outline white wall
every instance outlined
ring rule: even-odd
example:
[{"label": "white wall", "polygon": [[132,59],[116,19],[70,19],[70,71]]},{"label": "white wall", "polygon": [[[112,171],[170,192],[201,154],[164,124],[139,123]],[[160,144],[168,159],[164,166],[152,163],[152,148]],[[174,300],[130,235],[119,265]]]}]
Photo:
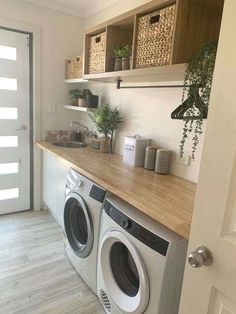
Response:
[{"label": "white wall", "polygon": [[[133,135],[137,133],[148,137],[152,138],[154,143],[166,148],[170,149],[174,152],[171,167],[171,173],[197,183],[199,170],[204,134],[201,138],[196,155],[196,159],[189,167],[179,165],[175,162],[176,154],[179,150],[179,144],[182,132],[183,121],[171,120],[170,115],[173,110],[181,103],[182,89],[145,89],[123,90],[116,90],[115,84],[89,83],[88,85],[94,93],[99,95],[103,103],[109,103],[114,106],[117,106],[124,116],[125,122],[116,135],[115,151],[120,154],[123,155],[124,135]],[[149,0],[136,0],[130,1],[120,0],[119,2],[92,16],[85,19],[86,30],[95,25],[96,25],[145,3],[149,2]],[[81,115],[82,123],[92,125],[85,113]],[[185,151],[191,155],[191,143],[187,145]]]},{"label": "white wall", "polygon": [[[70,88],[64,84],[64,64],[65,58],[75,56],[83,51],[83,40],[84,20],[78,17],[65,14],[38,6],[29,4],[19,0],[0,0],[0,17],[18,21],[39,26],[41,30],[41,94],[42,134],[44,134],[44,129],[68,129],[69,125],[68,120],[74,118],[78,118],[78,115],[63,108],[68,99],[67,95]],[[56,107],[56,113],[50,113],[49,106]]]},{"label": "white wall", "polygon": [[[114,84],[107,84],[94,82],[87,85],[94,94],[99,94],[101,103],[108,103],[113,106],[118,107],[124,118],[124,122],[116,134],[115,141],[115,151],[123,156],[124,138],[127,135],[141,134],[152,139],[153,143],[165,148],[170,148],[173,152],[171,167],[171,173],[195,182],[197,182],[201,157],[204,134],[201,139],[196,155],[196,159],[189,167],[179,165],[175,162],[176,154],[179,150],[179,143],[182,133],[183,121],[173,120],[170,117],[171,112],[181,103],[182,89],[149,89],[117,90]],[[81,123],[87,125],[91,128],[95,129],[95,127],[91,122],[86,113],[81,113]],[[191,143],[187,143],[185,151],[191,155]]]}]

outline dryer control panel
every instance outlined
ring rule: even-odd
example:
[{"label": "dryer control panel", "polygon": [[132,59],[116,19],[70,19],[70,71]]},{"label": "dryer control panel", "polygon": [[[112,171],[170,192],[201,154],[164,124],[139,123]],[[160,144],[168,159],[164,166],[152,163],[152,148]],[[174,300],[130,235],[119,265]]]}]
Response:
[{"label": "dryer control panel", "polygon": [[108,216],[113,220],[127,232],[143,243],[157,252],[164,256],[166,256],[169,244],[169,242],[148,230],[144,227],[140,225],[129,217],[119,210],[112,204],[106,199],[104,205],[104,209]]}]

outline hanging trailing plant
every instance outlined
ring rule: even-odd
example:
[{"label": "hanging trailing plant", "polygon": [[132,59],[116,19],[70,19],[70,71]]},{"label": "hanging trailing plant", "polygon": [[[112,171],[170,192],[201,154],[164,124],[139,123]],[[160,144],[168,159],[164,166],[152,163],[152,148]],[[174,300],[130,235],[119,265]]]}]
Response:
[{"label": "hanging trailing plant", "polygon": [[[202,50],[191,59],[187,66],[184,81],[184,85],[182,99],[182,104],[180,107],[184,105],[186,109],[182,118],[185,122],[184,123],[182,137],[179,148],[180,157],[183,157],[185,144],[187,140],[193,132],[192,141],[192,157],[195,161],[195,155],[199,140],[200,135],[204,132],[202,131],[203,123],[203,119],[207,118],[208,109],[215,63],[217,48],[217,42],[213,41],[202,48]],[[186,107],[186,102],[188,102],[188,107]]]}]

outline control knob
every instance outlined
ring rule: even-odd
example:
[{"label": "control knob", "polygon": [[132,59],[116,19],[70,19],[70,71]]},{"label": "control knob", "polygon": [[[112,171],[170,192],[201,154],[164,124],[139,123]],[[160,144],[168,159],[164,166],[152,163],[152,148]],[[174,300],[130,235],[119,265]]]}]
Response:
[{"label": "control knob", "polygon": [[76,185],[77,188],[82,186],[83,185],[83,181],[81,180],[77,180]]},{"label": "control knob", "polygon": [[124,229],[127,229],[131,227],[131,220],[127,219],[125,219],[122,221],[122,225]]}]

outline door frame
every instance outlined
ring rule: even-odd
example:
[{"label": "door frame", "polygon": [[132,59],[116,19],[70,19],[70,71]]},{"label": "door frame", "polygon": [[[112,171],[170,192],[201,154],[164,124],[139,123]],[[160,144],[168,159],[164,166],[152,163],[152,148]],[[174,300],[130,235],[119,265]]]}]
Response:
[{"label": "door frame", "polygon": [[42,208],[41,203],[41,154],[39,149],[37,149],[35,143],[41,139],[41,121],[40,98],[41,95],[40,84],[40,27],[35,25],[28,24],[5,18],[0,18],[0,28],[3,29],[13,31],[20,33],[27,34],[30,36],[29,58],[30,66],[29,81],[30,79],[30,100],[29,104],[30,108],[30,128],[31,126],[30,135],[30,168],[31,172],[30,179],[32,183],[30,191],[30,206],[32,210],[38,211]]}]

